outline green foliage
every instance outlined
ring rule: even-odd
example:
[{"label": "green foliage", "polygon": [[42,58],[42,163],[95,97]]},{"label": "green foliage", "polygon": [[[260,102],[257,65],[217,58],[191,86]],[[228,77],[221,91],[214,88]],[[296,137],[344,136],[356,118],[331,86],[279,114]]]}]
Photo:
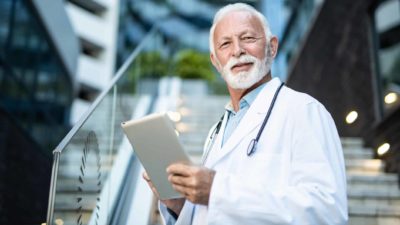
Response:
[{"label": "green foliage", "polygon": [[125,89],[130,89],[135,86],[138,80],[144,78],[151,78],[158,79],[164,76],[169,75],[177,76],[183,79],[202,79],[211,82],[215,80],[216,74],[215,74],[207,53],[203,53],[190,49],[186,49],[176,53],[172,60],[167,59],[158,51],[149,51],[140,53],[135,60],[128,71],[129,74],[124,82]]},{"label": "green foliage", "polygon": [[174,58],[174,69],[173,74],[178,76],[184,79],[203,79],[209,81],[214,81],[215,75],[212,69],[212,66],[210,62],[208,54],[199,52],[191,49],[186,49],[178,52]]},{"label": "green foliage", "polygon": [[211,82],[209,82],[209,91],[214,95],[229,95],[229,94],[225,81],[220,77],[218,77],[218,78]]},{"label": "green foliage", "polygon": [[132,66],[130,74],[130,80],[135,80],[139,78],[159,78],[164,76],[167,75],[168,71],[168,61],[162,57],[162,55],[157,51],[152,51],[148,52],[143,52],[139,54]]}]

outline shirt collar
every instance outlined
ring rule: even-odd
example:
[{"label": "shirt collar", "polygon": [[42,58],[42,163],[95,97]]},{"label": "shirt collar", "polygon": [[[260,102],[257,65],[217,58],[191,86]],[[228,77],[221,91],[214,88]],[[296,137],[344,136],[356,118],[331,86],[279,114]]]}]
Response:
[{"label": "shirt collar", "polygon": [[[248,93],[243,97],[242,98],[239,103],[239,111],[244,108],[249,106],[253,103],[257,96],[265,86],[268,82],[262,84],[253,90]],[[233,108],[231,101],[225,106],[225,108],[226,110],[231,113],[236,113]]]}]

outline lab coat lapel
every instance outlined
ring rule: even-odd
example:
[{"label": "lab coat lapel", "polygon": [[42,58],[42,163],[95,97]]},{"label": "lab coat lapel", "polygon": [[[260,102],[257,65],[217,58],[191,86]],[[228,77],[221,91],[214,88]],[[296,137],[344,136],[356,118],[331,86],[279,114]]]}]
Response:
[{"label": "lab coat lapel", "polygon": [[[212,145],[210,144],[211,149],[208,151],[210,151],[207,158],[207,156],[203,156],[204,159],[206,157],[205,163],[204,165],[210,168],[214,165],[215,160],[218,159],[218,152],[222,151],[221,150],[222,141],[223,135],[225,131],[226,124],[228,115],[228,112],[225,112],[223,120],[221,126],[219,134],[215,136],[215,141]],[[207,149],[204,150],[207,151]]]},{"label": "lab coat lapel", "polygon": [[[240,122],[238,126],[220,150],[214,148],[213,155],[212,159],[210,163],[207,163],[209,167],[213,167],[216,163],[230,152],[239,144],[241,140],[245,137],[263,122],[264,119],[276,90],[279,86],[281,82],[277,77],[268,82],[258,95]],[[220,147],[223,134],[225,130],[225,125],[224,128],[216,141],[216,146]],[[246,154],[247,149],[241,149],[239,150]]]}]

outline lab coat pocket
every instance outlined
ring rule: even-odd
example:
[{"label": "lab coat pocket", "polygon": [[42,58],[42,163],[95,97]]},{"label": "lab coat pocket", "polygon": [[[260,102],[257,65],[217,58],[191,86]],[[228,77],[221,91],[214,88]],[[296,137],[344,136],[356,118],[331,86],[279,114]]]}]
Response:
[{"label": "lab coat pocket", "polygon": [[254,154],[246,158],[245,162],[242,169],[246,172],[243,173],[245,182],[251,182],[254,186],[258,186],[261,188],[273,188],[279,185],[282,181],[284,171],[283,164],[283,158],[281,154],[274,154],[263,152],[255,152]]}]

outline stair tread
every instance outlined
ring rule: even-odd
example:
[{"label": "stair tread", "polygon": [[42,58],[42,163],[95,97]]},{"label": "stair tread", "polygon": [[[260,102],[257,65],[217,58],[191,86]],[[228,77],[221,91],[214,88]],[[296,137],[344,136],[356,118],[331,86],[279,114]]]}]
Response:
[{"label": "stair tread", "polygon": [[384,189],[356,189],[352,188],[347,190],[347,195],[350,197],[357,197],[380,198],[387,198],[400,199],[400,191],[398,188]]},{"label": "stair tread", "polygon": [[400,217],[400,207],[398,206],[378,205],[370,206],[372,205],[349,205],[348,210],[349,208],[349,214],[350,216],[355,215],[375,216],[381,215],[386,216],[391,216]]}]

